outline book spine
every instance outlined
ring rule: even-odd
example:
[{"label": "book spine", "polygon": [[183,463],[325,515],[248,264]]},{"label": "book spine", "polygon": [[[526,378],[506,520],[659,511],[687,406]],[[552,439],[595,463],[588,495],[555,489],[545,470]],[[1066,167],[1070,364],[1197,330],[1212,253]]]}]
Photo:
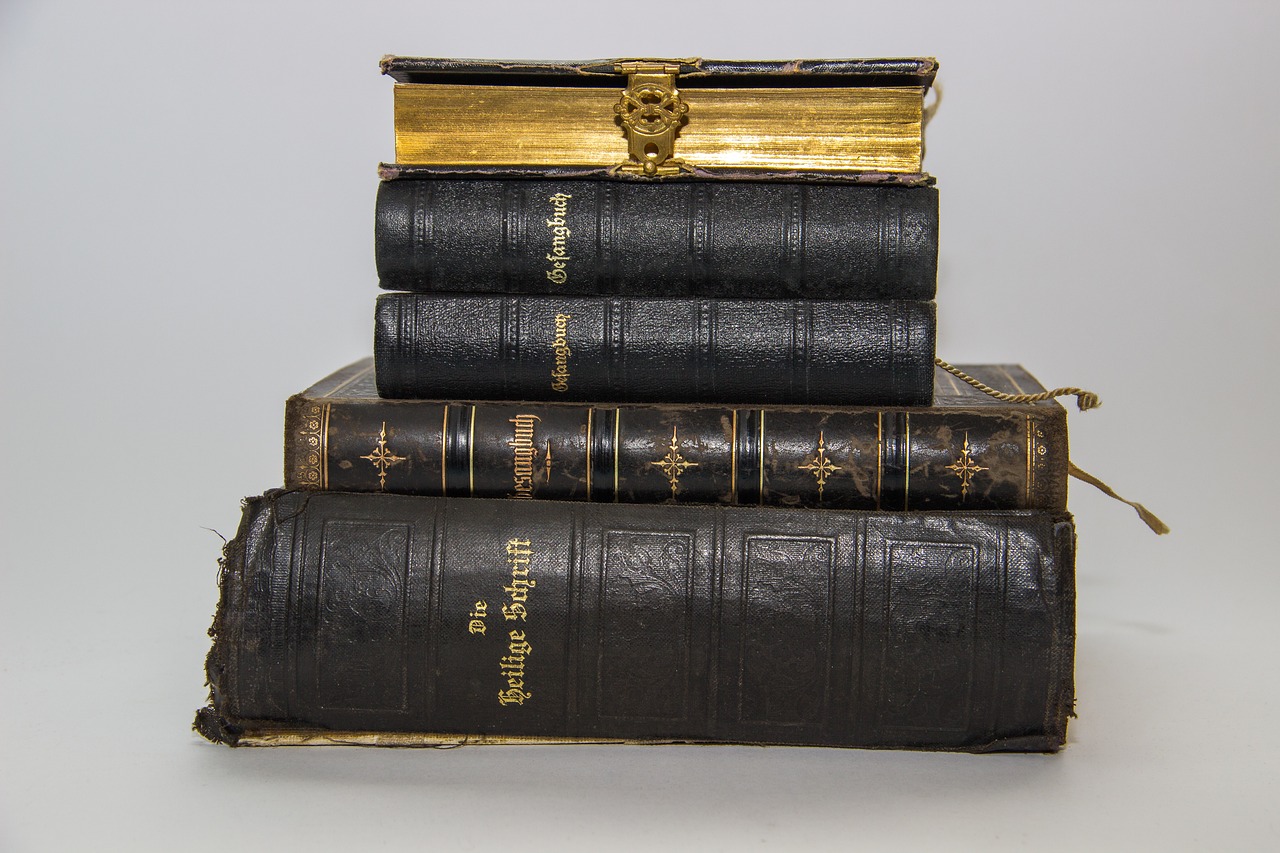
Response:
[{"label": "book spine", "polygon": [[441,296],[381,294],[376,307],[375,365],[378,394],[395,399],[535,399],[586,401],[927,406],[932,400],[935,319],[933,302],[804,300],[755,300]]},{"label": "book spine", "polygon": [[255,743],[318,729],[355,733],[418,732],[494,738],[596,738],[987,750],[1055,750],[1063,742],[1073,694],[1073,536],[1069,516],[1044,513],[853,513],[745,508],[637,506],[290,492],[249,500],[238,537],[228,545],[207,670],[213,699],[197,726],[215,741]]},{"label": "book spine", "polygon": [[937,271],[938,197],[935,187],[874,186],[736,181],[647,182],[560,180],[413,179],[382,182],[378,193],[375,241],[377,269],[384,289],[426,292],[522,293],[563,295],[708,296],[727,298],[824,298],[929,300],[934,297]]},{"label": "book spine", "polygon": [[297,395],[285,407],[285,487],[390,493],[637,503],[709,503],[878,510],[1065,509],[1066,498],[1067,439],[1064,409],[985,407],[913,410],[736,408],[700,406],[598,406],[548,403],[327,400]]}]

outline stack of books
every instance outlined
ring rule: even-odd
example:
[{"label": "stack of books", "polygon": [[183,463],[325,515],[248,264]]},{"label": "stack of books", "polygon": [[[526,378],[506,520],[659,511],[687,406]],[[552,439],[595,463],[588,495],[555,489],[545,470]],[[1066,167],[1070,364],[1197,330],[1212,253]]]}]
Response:
[{"label": "stack of books", "polygon": [[[923,167],[924,98],[937,68],[932,60],[745,62],[633,60],[559,64],[386,58],[395,86],[396,164],[383,166],[375,228],[380,296],[373,358],[342,369],[286,403],[285,488],[247,501],[241,529],[226,551],[207,671],[213,697],[195,725],[209,739],[235,745],[352,743],[414,745],[531,741],[760,743],[965,750],[1057,750],[1073,704],[1074,528],[1066,509],[1066,411],[1054,401],[1004,403],[934,367],[938,195]],[[1045,390],[1019,366],[963,367],[996,391],[1025,396]]]}]

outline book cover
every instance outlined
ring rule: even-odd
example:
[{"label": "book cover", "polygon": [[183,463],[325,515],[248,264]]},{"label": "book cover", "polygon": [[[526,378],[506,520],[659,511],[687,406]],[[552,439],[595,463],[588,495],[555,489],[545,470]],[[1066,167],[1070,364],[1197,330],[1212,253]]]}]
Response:
[{"label": "book cover", "polygon": [[1063,743],[1073,700],[1074,532],[1069,515],[1038,512],[866,513],[825,510],[526,502],[325,492],[278,492],[248,500],[239,533],[227,548],[208,664],[212,704],[197,715],[197,730],[212,740],[237,745],[305,743],[463,743],[514,738],[782,744],[964,750],[1055,750]]},{"label": "book cover", "polygon": [[929,405],[933,391],[935,308],[931,301],[767,300],[619,297],[490,296],[383,293],[376,302],[375,367],[379,394],[387,398],[652,402],[710,402],[738,404]]},{"label": "book cover", "polygon": [[939,196],[935,187],[804,182],[780,176],[775,180],[680,179],[660,181],[555,177],[531,169],[519,176],[497,177],[475,170],[464,174],[436,171],[426,178],[383,181],[378,191],[375,233],[376,263],[382,288],[420,292],[535,293],[565,295],[706,296],[734,298],[933,299],[936,287]]},{"label": "book cover", "polygon": [[653,176],[705,168],[797,170],[884,173],[922,172],[924,115],[923,100],[938,68],[933,59],[734,61],[694,59],[620,59],[567,62],[490,61],[386,57],[381,69],[395,79],[396,160],[399,164],[454,166],[592,166]]},{"label": "book cover", "polygon": [[[1009,509],[1061,510],[1066,507],[1068,456],[1066,412],[1055,400],[1018,404],[999,402],[938,368],[935,373],[934,405],[926,408],[834,407],[735,407],[700,404],[623,405],[501,401],[383,400],[376,393],[372,359],[364,359],[334,373],[287,401],[285,423],[285,485],[290,488],[606,502],[668,502],[896,510]],[[961,368],[1002,393],[1033,394],[1045,390],[1035,378],[1016,365],[980,365]]]}]

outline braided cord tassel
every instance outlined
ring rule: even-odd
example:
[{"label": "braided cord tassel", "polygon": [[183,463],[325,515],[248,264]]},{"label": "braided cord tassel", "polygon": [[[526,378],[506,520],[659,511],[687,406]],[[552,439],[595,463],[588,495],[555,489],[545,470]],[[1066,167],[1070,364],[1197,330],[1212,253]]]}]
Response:
[{"label": "braided cord tassel", "polygon": [[1102,403],[1097,394],[1083,389],[1072,387],[1058,388],[1035,394],[1011,394],[998,391],[939,358],[935,358],[935,364],[939,367],[982,392],[1002,401],[1012,403],[1027,403],[1051,399],[1063,396],[1076,396],[1079,410],[1086,411],[1099,407]]}]

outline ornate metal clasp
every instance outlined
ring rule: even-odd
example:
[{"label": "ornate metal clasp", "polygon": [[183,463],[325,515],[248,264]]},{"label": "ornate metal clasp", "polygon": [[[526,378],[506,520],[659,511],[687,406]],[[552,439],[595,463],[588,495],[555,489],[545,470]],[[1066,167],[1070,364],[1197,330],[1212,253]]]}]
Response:
[{"label": "ornate metal clasp", "polygon": [[614,109],[627,136],[631,160],[620,165],[617,169],[651,176],[678,173],[685,164],[673,157],[675,138],[688,113],[688,106],[681,98],[675,84],[680,67],[678,63],[637,61],[620,63],[616,67],[617,73],[628,74],[628,83]]}]

